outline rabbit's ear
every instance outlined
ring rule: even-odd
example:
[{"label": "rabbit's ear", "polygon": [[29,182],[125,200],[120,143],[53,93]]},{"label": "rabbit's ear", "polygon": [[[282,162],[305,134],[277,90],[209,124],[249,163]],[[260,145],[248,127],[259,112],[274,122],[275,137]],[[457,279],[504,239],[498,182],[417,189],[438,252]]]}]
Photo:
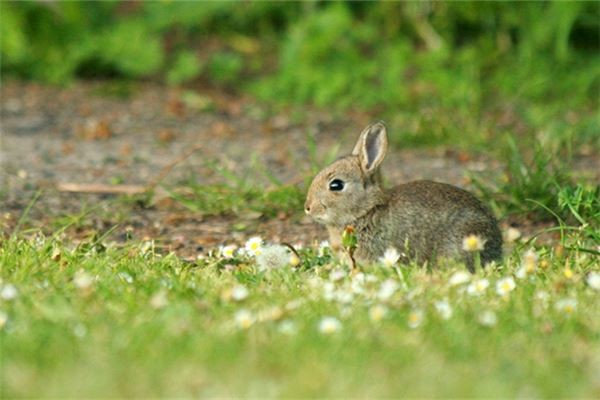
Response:
[{"label": "rabbit's ear", "polygon": [[370,175],[375,172],[383,160],[386,154],[388,145],[386,128],[383,122],[378,122],[368,126],[361,134],[351,154],[359,156],[361,167],[366,175]]}]

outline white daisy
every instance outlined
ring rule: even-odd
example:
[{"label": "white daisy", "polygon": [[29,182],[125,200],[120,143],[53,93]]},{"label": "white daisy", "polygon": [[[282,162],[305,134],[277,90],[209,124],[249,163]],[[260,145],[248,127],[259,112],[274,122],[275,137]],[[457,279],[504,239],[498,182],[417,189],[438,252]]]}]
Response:
[{"label": "white daisy", "polygon": [[254,256],[258,256],[262,251],[263,241],[261,237],[255,236],[256,237],[251,237],[245,244],[245,249],[248,254]]},{"label": "white daisy", "polygon": [[434,303],[434,306],[442,319],[447,320],[451,318],[453,314],[453,310],[448,301],[444,299],[445,300],[438,301]]},{"label": "white daisy", "polygon": [[5,284],[0,291],[0,298],[1,298],[6,301],[10,301],[15,299],[18,295],[18,291],[16,287],[12,284]]},{"label": "white daisy", "polygon": [[565,298],[558,300],[555,304],[555,308],[556,310],[565,314],[573,314],[575,311],[577,307],[577,300],[573,298]]},{"label": "white daisy", "polygon": [[90,288],[93,284],[94,281],[92,276],[85,271],[83,270],[79,270],[75,275],[73,279],[73,283],[78,289],[82,290],[86,290]]},{"label": "white daisy", "polygon": [[236,301],[241,301],[247,298],[249,294],[249,290],[244,285],[238,284],[231,289],[231,299],[235,300]]},{"label": "white daisy", "polygon": [[413,329],[416,328],[422,324],[424,315],[422,310],[418,309],[412,309],[408,316],[408,321],[407,321],[409,328]]},{"label": "white daisy", "polygon": [[489,282],[486,278],[482,278],[471,283],[467,288],[467,292],[469,295],[476,296],[482,295],[486,291],[489,286]]},{"label": "white daisy", "polygon": [[328,316],[321,319],[319,323],[318,328],[319,332],[326,334],[332,334],[337,332],[341,330],[342,326],[341,322],[337,318]]},{"label": "white daisy", "polygon": [[389,247],[384,253],[383,256],[379,258],[379,261],[386,267],[391,267],[397,263],[400,257],[400,253],[394,248]]},{"label": "white daisy", "polygon": [[460,285],[466,283],[470,281],[473,275],[465,271],[456,271],[450,278],[448,282],[450,286],[455,286]]},{"label": "white daisy", "polygon": [[298,329],[296,325],[293,321],[289,320],[284,320],[279,323],[278,327],[278,331],[283,334],[286,335],[291,336],[296,334]]},{"label": "white daisy", "polygon": [[536,252],[532,249],[530,249],[524,253],[523,256],[521,264],[521,268],[523,268],[524,269],[526,274],[534,273],[537,267],[539,257]]},{"label": "white daisy", "polygon": [[382,320],[387,315],[388,311],[387,307],[381,304],[377,304],[372,306],[369,310],[369,318],[374,322],[378,322]]},{"label": "white daisy", "polygon": [[595,290],[599,290],[600,292],[600,273],[595,271],[591,272],[587,275],[586,281],[589,287]]},{"label": "white daisy", "polygon": [[222,246],[219,248],[219,252],[220,256],[227,259],[231,259],[235,257],[235,253],[237,249],[237,246],[233,245],[225,245],[227,246]]},{"label": "white daisy", "polygon": [[163,308],[168,305],[167,291],[165,289],[161,289],[152,296],[150,300],[150,304],[153,308],[158,309],[159,309]]},{"label": "white daisy", "polygon": [[496,291],[500,296],[504,296],[511,292],[511,291],[515,289],[516,285],[514,279],[511,277],[506,277],[501,279],[496,282]]},{"label": "white daisy", "polygon": [[332,271],[331,271],[329,275],[329,280],[333,282],[339,281],[346,277],[347,276],[347,272],[345,270],[341,269],[336,269]]},{"label": "white daisy", "polygon": [[386,279],[388,280],[383,281],[377,294],[377,298],[382,301],[388,300],[398,289],[399,285],[395,280],[391,279]]},{"label": "white daisy", "polygon": [[235,313],[234,318],[236,324],[239,328],[243,329],[247,329],[252,326],[255,321],[254,317],[251,312],[245,309],[241,309]]},{"label": "white daisy", "polygon": [[497,318],[496,314],[492,311],[490,310],[486,310],[479,315],[478,320],[480,324],[487,327],[491,327],[496,325],[497,323]]},{"label": "white daisy", "polygon": [[462,247],[464,251],[472,252],[483,251],[486,240],[482,239],[479,235],[472,234],[467,236],[463,240]]}]

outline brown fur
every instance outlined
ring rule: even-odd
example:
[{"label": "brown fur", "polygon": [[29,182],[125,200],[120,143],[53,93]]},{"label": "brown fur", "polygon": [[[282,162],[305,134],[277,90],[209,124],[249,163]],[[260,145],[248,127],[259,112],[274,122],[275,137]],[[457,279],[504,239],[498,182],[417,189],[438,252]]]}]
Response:
[{"label": "brown fur", "polygon": [[[339,246],[341,232],[348,224],[354,227],[358,241],[356,258],[363,261],[376,261],[390,247],[396,248],[403,256],[403,261],[413,260],[420,263],[439,264],[440,259],[457,259],[463,261],[471,271],[475,268],[473,254],[465,252],[462,248],[463,238],[474,233],[486,241],[480,256],[482,265],[502,258],[502,237],[497,222],[491,212],[471,193],[451,185],[429,181],[416,181],[403,184],[387,190],[380,185],[379,168],[387,150],[387,139],[385,127],[382,123],[376,123],[366,128],[360,136],[352,154],[336,161],[319,173],[314,179],[309,189],[305,206],[306,212],[319,222],[327,226],[332,246]],[[340,179],[345,183],[344,190],[337,192],[329,190],[329,183],[334,179]]]}]

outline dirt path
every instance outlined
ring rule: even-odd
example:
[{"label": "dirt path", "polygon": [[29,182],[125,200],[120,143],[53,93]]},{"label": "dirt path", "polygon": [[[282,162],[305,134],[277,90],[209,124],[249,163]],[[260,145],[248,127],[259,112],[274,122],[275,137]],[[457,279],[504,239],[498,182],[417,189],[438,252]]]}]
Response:
[{"label": "dirt path", "polygon": [[[30,216],[30,225],[48,230],[70,216],[88,212],[84,223],[69,234],[82,237],[90,230],[104,230],[119,223],[113,236],[117,241],[129,236],[155,239],[168,248],[190,256],[202,250],[227,242],[241,242],[251,235],[259,235],[270,240],[307,243],[326,238],[324,230],[299,215],[267,220],[250,216],[226,217],[203,217],[190,212],[173,202],[162,202],[148,209],[125,205],[109,195],[63,193],[56,189],[59,183],[92,183],[145,185],[156,179],[165,168],[195,146],[201,146],[200,150],[176,165],[162,183],[171,187],[191,176],[199,183],[220,182],[224,178],[211,167],[211,162],[224,166],[240,176],[260,164],[282,182],[303,182],[310,168],[307,134],[313,132],[318,144],[318,156],[322,156],[338,142],[342,144],[341,153],[349,151],[360,129],[369,122],[369,116],[359,115],[348,121],[317,113],[308,113],[295,123],[285,112],[278,115],[256,106],[249,100],[213,93],[192,96],[180,91],[147,84],[139,87],[126,99],[97,95],[106,88],[104,83],[83,83],[64,89],[10,82],[2,87],[1,114],[2,123],[1,174],[2,230],[9,232],[37,190],[43,191]],[[467,187],[466,171],[498,170],[498,163],[442,151],[410,150],[393,150],[384,165],[386,175],[392,183],[427,177]],[[269,185],[263,176],[255,176],[256,185]]]}]

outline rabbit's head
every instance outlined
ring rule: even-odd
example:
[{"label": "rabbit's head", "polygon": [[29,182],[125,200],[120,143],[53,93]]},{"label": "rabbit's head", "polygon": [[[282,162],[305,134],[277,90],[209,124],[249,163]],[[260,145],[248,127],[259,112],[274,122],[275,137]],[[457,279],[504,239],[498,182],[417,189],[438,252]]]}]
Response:
[{"label": "rabbit's head", "polygon": [[313,180],[310,186],[305,204],[305,212],[318,222],[330,226],[343,227],[352,223],[378,205],[385,203],[384,193],[380,182],[379,167],[385,156],[387,149],[387,135],[385,125],[380,121],[367,127],[361,134],[351,154],[339,159],[321,171]]}]

